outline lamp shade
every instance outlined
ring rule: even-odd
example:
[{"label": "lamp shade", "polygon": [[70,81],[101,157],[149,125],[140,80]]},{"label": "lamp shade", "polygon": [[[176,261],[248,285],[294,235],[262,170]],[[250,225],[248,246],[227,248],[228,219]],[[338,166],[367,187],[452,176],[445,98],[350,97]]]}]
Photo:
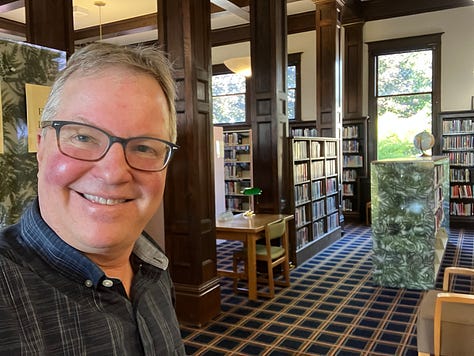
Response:
[{"label": "lamp shade", "polygon": [[234,57],[236,58],[231,58],[224,61],[224,65],[228,68],[233,72],[237,74],[243,75],[247,77],[251,77],[251,61],[250,57]]}]

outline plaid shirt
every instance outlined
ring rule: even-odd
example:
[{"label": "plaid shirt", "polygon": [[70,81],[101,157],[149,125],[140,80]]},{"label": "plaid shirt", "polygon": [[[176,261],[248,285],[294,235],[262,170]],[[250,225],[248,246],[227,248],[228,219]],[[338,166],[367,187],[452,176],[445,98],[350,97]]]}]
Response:
[{"label": "plaid shirt", "polygon": [[185,351],[175,313],[172,284],[167,268],[168,260],[152,240],[142,235],[136,243],[131,259],[135,274],[131,289],[131,296],[129,300],[120,281],[106,276],[101,269],[84,255],[61,240],[46,224],[40,215],[37,201],[26,209],[19,223],[0,231],[0,355],[134,355],[184,355]]}]

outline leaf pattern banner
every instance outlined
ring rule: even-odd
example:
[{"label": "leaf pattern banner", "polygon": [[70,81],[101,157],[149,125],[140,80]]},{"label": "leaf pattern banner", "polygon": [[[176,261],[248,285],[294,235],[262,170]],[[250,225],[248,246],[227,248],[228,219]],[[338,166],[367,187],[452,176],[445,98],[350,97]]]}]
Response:
[{"label": "leaf pattern banner", "polygon": [[1,109],[0,129],[1,134],[0,153],[0,227],[17,222],[24,208],[37,194],[37,172],[36,153],[28,153],[28,128],[25,85],[30,84],[51,86],[58,72],[66,65],[66,52],[25,43],[0,39],[0,73]]},{"label": "leaf pattern banner", "polygon": [[439,266],[441,262],[448,237],[446,229],[449,223],[449,161],[447,157],[420,157],[410,159],[388,160],[375,161],[371,163],[371,192],[373,252],[372,256],[373,268],[373,279],[375,284],[388,287],[401,287],[415,289],[429,289],[434,287]]}]

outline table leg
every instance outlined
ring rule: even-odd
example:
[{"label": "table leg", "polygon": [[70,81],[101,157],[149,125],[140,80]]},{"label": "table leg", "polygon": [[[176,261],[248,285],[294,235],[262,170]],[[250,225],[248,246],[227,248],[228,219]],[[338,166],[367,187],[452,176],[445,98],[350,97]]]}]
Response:
[{"label": "table leg", "polygon": [[256,245],[257,235],[249,233],[247,240],[247,251],[248,271],[247,269],[248,275],[248,296],[249,300],[257,300],[257,277],[256,254]]}]

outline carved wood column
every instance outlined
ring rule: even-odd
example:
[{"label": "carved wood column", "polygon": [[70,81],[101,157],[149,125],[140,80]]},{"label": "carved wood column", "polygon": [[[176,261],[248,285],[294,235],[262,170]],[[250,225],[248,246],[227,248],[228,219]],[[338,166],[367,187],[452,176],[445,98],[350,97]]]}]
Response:
[{"label": "carved wood column", "polygon": [[317,110],[317,126],[321,136],[332,137],[338,137],[338,131],[341,127],[341,37],[341,11],[344,4],[342,0],[314,0],[316,7],[316,75],[317,81],[316,85],[317,96],[316,100]]},{"label": "carved wood column", "polygon": [[169,167],[164,201],[165,221],[165,250],[170,259],[170,268],[176,291],[176,308],[178,317],[181,322],[197,325],[203,325],[220,312],[220,286],[216,268],[215,216],[213,153],[213,137],[210,98],[210,86],[212,72],[210,38],[210,0],[158,0],[159,44],[168,52],[176,70],[175,78],[178,89],[178,97],[176,102],[178,121],[178,144],[181,146]]},{"label": "carved wood column", "polygon": [[361,118],[363,113],[362,104],[362,92],[363,86],[362,82],[363,50],[363,30],[364,22],[360,21],[355,23],[344,25],[344,35],[345,39],[344,44],[344,66],[343,113],[343,120],[348,119]]},{"label": "carved wood column", "polygon": [[251,28],[251,57],[252,67],[251,90],[251,123],[253,139],[253,173],[254,185],[262,189],[262,193],[255,202],[255,212],[275,213],[284,212],[288,208],[287,187],[288,167],[285,150],[288,127],[287,111],[287,43],[286,0],[274,0],[262,1],[252,0],[250,4]]},{"label": "carved wood column", "polygon": [[26,38],[27,42],[47,47],[65,51],[68,57],[74,52],[74,34],[73,21],[72,0],[25,0],[26,28]]}]

